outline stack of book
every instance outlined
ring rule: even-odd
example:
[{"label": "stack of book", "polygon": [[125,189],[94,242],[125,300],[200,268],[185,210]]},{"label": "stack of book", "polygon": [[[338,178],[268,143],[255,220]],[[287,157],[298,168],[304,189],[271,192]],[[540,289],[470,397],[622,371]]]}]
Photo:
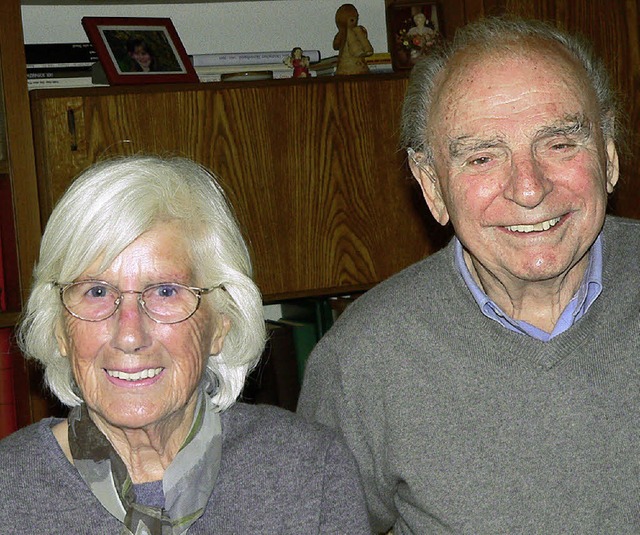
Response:
[{"label": "stack of book", "polygon": [[282,317],[274,323],[291,327],[293,338],[293,346],[295,350],[298,379],[302,385],[307,360],[316,343],[323,337],[346,307],[357,298],[357,295],[327,298],[319,297],[312,297],[296,299],[281,303]]},{"label": "stack of book", "polygon": [[[214,82],[226,80],[236,77],[240,79],[258,79],[262,77],[278,79],[285,78],[291,78],[294,70],[284,63],[285,59],[290,55],[292,51],[268,51],[266,52],[229,53],[194,54],[190,56],[192,62],[201,82]],[[307,50],[302,53],[309,57],[312,62],[320,61],[320,50]]]},{"label": "stack of book", "polygon": [[[392,67],[391,58],[389,53],[383,52],[385,53],[375,53],[365,58],[370,72],[374,74],[379,73],[389,73],[394,72]],[[311,72],[318,76],[330,76],[335,75],[338,61],[338,56],[336,55],[324,59],[310,65]]]},{"label": "stack of book", "polygon": [[25,44],[25,50],[27,69],[28,89],[60,87],[84,87],[93,85],[91,77],[91,66],[99,60],[94,47],[89,43],[57,43],[53,44]]}]

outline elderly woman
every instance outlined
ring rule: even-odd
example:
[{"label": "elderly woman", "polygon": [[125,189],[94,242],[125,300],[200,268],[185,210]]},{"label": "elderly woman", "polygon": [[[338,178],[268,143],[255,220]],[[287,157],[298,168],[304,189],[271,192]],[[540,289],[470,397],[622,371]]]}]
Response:
[{"label": "elderly woman", "polygon": [[53,211],[42,240],[40,259],[18,338],[25,354],[43,364],[47,385],[71,410],[67,419],[47,419],[21,430],[0,443],[0,533],[134,533],[138,534],[221,533],[370,533],[356,466],[340,440],[325,428],[304,423],[291,413],[272,407],[235,404],[247,375],[260,357],[265,335],[261,297],[251,278],[248,251],[222,191],[210,173],[190,160],[132,157],[108,161],[89,169],[76,180]]}]

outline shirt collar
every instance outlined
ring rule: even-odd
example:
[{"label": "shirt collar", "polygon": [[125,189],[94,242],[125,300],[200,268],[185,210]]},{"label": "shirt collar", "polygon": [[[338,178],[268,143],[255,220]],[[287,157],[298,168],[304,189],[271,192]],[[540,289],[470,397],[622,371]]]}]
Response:
[{"label": "shirt collar", "polygon": [[552,333],[547,333],[526,322],[515,320],[502,311],[498,305],[489,298],[476,282],[470,272],[464,259],[463,248],[459,240],[454,235],[454,254],[456,267],[484,315],[512,331],[528,335],[543,341],[547,341],[568,329],[584,315],[602,291],[602,274],[603,258],[602,237],[600,233],[590,250],[589,262],[582,282],[576,293],[561,315]]}]

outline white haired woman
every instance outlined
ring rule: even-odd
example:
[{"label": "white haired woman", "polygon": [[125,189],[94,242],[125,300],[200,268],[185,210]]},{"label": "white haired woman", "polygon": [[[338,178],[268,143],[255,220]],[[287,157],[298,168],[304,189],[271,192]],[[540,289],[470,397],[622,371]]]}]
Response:
[{"label": "white haired woman", "polygon": [[213,175],[190,159],[137,156],[101,162],[78,177],[54,209],[44,234],[31,294],[18,335],[24,354],[42,363],[49,388],[71,410],[67,419],[47,419],[19,431],[0,443],[0,533],[128,533],[143,534],[220,533],[369,533],[369,527],[357,470],[350,454],[337,437],[324,428],[302,422],[293,414],[277,408],[236,403],[246,376],[260,357],[265,337],[261,296],[251,277],[249,254],[231,210]]}]

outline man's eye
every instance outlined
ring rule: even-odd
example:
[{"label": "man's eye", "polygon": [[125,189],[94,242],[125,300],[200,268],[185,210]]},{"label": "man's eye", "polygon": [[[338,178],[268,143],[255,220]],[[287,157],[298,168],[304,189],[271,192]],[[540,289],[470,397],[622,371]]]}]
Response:
[{"label": "man's eye", "polygon": [[567,142],[564,142],[560,143],[556,143],[551,146],[552,149],[557,151],[569,149],[574,147],[575,145],[571,143]]},{"label": "man's eye", "polygon": [[469,160],[468,164],[474,166],[483,165],[489,163],[491,160],[491,158],[487,156],[482,156],[480,157],[474,158],[470,160]]}]

